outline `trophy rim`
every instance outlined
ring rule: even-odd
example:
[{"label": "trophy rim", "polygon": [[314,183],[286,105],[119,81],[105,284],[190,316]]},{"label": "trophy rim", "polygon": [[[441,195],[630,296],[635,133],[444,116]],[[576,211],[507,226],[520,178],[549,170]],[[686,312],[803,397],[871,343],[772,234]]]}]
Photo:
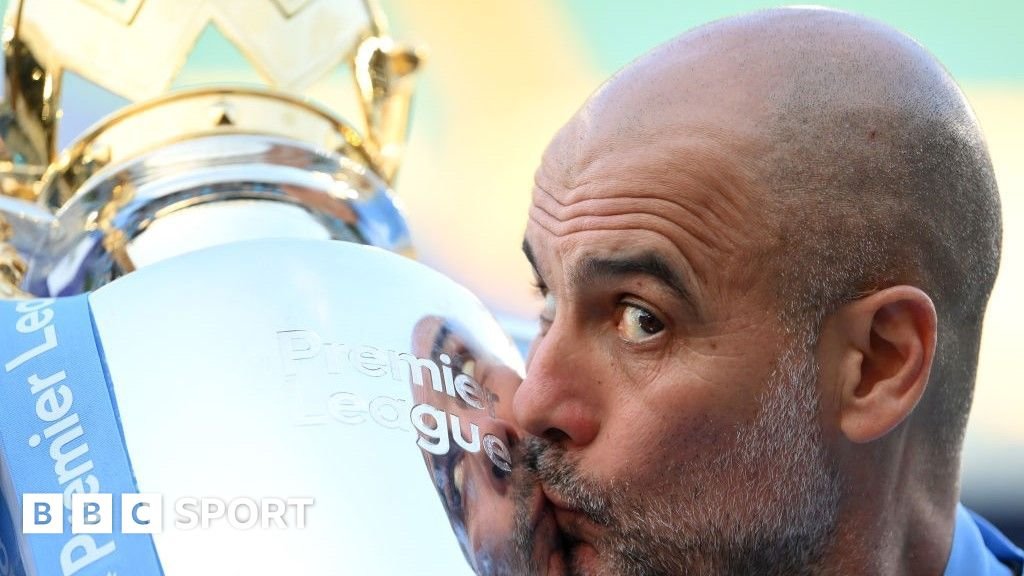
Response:
[{"label": "trophy rim", "polygon": [[[244,135],[281,137],[324,149],[354,160],[376,174],[377,179],[384,180],[376,171],[365,141],[355,128],[325,107],[280,91],[240,86],[236,87],[203,87],[172,92],[148,101],[134,103],[114,111],[95,123],[72,142],[55,162],[46,169],[39,183],[38,202],[57,212],[84,189],[91,178],[108,169],[125,165],[170,146],[200,138],[221,135]],[[326,142],[320,147],[303,135],[305,130],[274,130],[259,122],[239,122],[239,118],[230,118],[228,110],[243,99],[254,99],[271,106],[280,106],[289,113],[299,110],[322,125]],[[214,117],[205,130],[196,130],[193,125],[175,127],[169,133],[159,134],[140,145],[131,138],[122,138],[117,132],[124,129],[130,137],[139,134],[129,126],[144,125],[152,115],[161,113],[178,104],[184,104],[186,111],[208,115],[219,106],[224,110],[224,117]]]}]

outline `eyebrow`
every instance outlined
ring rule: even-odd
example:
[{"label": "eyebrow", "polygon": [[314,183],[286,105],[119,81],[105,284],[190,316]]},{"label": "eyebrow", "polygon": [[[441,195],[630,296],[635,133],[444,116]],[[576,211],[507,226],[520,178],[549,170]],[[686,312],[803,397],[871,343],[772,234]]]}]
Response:
[{"label": "eyebrow", "polygon": [[[577,285],[583,286],[603,280],[619,279],[626,276],[641,275],[653,278],[671,290],[679,298],[697,310],[696,299],[684,280],[661,255],[653,252],[642,252],[640,253],[612,258],[588,258],[573,272],[572,279]],[[539,278],[540,275],[535,256],[529,243],[524,238],[522,250]]]},{"label": "eyebrow", "polygon": [[642,275],[653,278],[674,292],[676,296],[696,309],[696,300],[684,281],[672,268],[662,256],[652,252],[643,252],[620,257],[608,258],[589,258],[583,261],[581,265],[573,274],[573,280],[579,285],[588,285],[596,282],[616,279],[627,276]]}]

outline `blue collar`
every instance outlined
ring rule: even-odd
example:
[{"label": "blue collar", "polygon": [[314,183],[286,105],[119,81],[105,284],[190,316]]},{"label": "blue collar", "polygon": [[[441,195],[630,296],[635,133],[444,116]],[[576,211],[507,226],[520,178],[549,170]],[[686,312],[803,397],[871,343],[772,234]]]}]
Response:
[{"label": "blue collar", "polygon": [[1012,543],[985,519],[968,510],[962,505],[958,504],[951,553],[943,576],[1021,576],[1024,571],[1024,552]]}]

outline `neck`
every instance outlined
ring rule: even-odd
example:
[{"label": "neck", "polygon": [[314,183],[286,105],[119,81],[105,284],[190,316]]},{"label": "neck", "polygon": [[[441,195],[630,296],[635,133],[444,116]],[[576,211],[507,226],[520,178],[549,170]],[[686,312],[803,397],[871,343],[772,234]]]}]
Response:
[{"label": "neck", "polygon": [[958,461],[941,468],[951,468],[938,473],[929,452],[913,446],[905,433],[894,433],[884,440],[868,445],[851,445],[841,465],[847,483],[841,500],[835,538],[821,565],[821,574],[837,574],[939,576],[943,574],[950,553],[959,489],[958,480]]}]

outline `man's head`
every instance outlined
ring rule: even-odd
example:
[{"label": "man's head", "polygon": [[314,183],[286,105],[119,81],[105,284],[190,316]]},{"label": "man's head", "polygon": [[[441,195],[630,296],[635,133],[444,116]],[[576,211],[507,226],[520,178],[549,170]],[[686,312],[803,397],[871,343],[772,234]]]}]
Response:
[{"label": "man's head", "polygon": [[532,460],[571,549],[560,561],[581,573],[798,573],[845,560],[836,548],[871,550],[860,559],[874,569],[906,559],[875,541],[908,543],[907,551],[934,535],[939,569],[948,550],[961,440],[971,397],[982,316],[997,268],[1000,232],[998,197],[987,153],[970,109],[940,64],[912,40],[876,22],[831,10],[781,9],[715,22],[659,47],[612,78],[555,137],[538,171],[524,246],[546,297],[541,332],[531,351],[527,377],[515,396],[515,418],[532,435]]}]

